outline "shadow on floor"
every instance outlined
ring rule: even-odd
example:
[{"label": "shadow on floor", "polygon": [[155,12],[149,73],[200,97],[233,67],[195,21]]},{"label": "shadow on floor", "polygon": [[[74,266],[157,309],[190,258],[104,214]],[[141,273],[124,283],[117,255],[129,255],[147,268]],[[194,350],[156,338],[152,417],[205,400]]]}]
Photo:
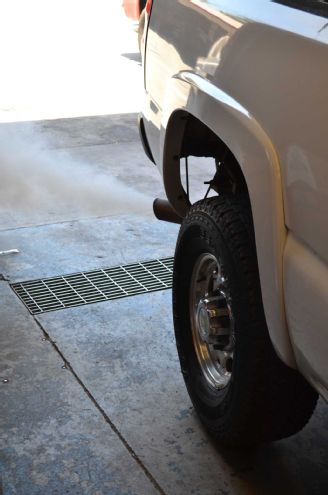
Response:
[{"label": "shadow on floor", "polygon": [[258,448],[233,450],[220,448],[217,444],[215,447],[221,456],[231,469],[231,475],[237,480],[237,485],[242,485],[242,494],[263,495],[287,494],[292,495],[321,495],[328,492],[328,481],[327,470],[328,452],[326,434],[328,430],[328,419],[326,415],[326,404],[320,400],[317,408],[309,424],[298,434],[286,439],[267,445]]},{"label": "shadow on floor", "polygon": [[141,59],[141,54],[138,52],[134,53],[123,53],[122,56],[132,61],[137,63],[137,64],[141,66],[142,62]]}]

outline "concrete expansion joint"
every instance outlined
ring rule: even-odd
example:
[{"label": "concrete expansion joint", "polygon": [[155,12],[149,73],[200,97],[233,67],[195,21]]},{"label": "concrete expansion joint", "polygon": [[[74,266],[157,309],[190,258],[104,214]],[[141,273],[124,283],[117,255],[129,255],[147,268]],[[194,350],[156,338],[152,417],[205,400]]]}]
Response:
[{"label": "concrete expansion joint", "polygon": [[89,143],[85,144],[85,143],[70,145],[65,145],[53,146],[46,148],[52,151],[65,149],[63,150],[66,150],[84,148],[91,148],[104,146],[108,146],[120,144],[131,143],[135,143],[139,144],[140,142],[138,135],[135,139],[131,138],[127,139],[120,139],[112,140],[107,142]]},{"label": "concrete expansion joint", "polygon": [[32,225],[14,227],[10,228],[0,229],[0,232],[13,232],[17,231],[30,229],[33,228],[33,229],[51,226],[62,225],[73,223],[78,223],[78,222],[87,220],[91,219],[95,220],[108,217],[108,215],[106,216],[98,216],[86,217],[78,218],[67,220],[63,220],[45,223]]},{"label": "concrete expansion joint", "polygon": [[115,425],[105,411],[100,405],[75,371],[71,364],[65,357],[59,348],[56,341],[51,339],[51,337],[37,318],[33,315],[33,319],[44,335],[44,339],[50,342],[55,350],[63,361],[62,369],[67,369],[71,372],[77,382],[82,388],[85,393],[102,416],[111,429],[125,447],[129,454],[143,471],[145,475],[160,495],[167,495],[166,493],[142,461],[123,435]]},{"label": "concrete expansion joint", "polygon": [[97,215],[83,216],[76,218],[65,220],[54,221],[38,224],[33,224],[25,226],[9,227],[4,228],[0,229],[0,233],[5,232],[12,232],[30,229],[32,228],[35,229],[44,227],[55,226],[60,225],[73,224],[90,220],[94,221],[104,219],[114,218],[118,216],[115,213],[111,214],[107,214],[101,215]]}]

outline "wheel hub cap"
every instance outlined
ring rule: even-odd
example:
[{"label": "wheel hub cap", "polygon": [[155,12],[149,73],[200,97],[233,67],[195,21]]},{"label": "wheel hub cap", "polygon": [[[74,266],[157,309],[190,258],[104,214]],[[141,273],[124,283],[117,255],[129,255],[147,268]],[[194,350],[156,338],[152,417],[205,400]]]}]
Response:
[{"label": "wheel hub cap", "polygon": [[[208,344],[212,344],[218,347],[228,343],[231,330],[230,327],[230,313],[223,295],[221,295],[216,297],[200,299],[197,310],[196,320],[198,327],[199,334],[202,340]],[[228,336],[228,339],[223,338]]]},{"label": "wheel hub cap", "polygon": [[207,253],[200,256],[196,263],[193,271],[190,292],[190,311],[194,346],[199,363],[204,376],[209,385],[216,389],[222,389],[229,383],[231,376],[234,341],[234,321],[231,308],[227,280],[222,276],[219,261],[211,254]]}]

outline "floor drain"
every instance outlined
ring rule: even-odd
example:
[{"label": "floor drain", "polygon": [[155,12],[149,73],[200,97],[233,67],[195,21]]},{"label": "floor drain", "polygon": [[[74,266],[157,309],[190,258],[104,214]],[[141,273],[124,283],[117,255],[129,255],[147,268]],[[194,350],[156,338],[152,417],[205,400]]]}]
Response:
[{"label": "floor drain", "polygon": [[11,284],[13,290],[33,315],[37,314],[110,300],[172,288],[173,257],[107,268],[98,270],[82,272],[49,278],[34,280]]}]

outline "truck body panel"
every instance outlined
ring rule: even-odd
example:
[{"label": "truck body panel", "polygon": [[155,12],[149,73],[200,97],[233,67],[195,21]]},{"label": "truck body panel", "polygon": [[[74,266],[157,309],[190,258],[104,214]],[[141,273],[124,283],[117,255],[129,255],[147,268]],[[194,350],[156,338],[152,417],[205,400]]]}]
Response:
[{"label": "truck body panel", "polygon": [[[243,171],[251,200],[263,301],[271,339],[280,357],[289,365],[298,367],[323,395],[328,386],[328,372],[323,362],[328,350],[327,327],[328,288],[325,283],[328,267],[328,232],[326,219],[328,212],[328,149],[326,135],[328,116],[328,22],[323,15],[328,9],[322,2],[289,2],[225,0],[154,0],[148,29],[145,70],[146,102],[144,112],[144,123],[148,141],[155,161],[162,173],[168,199],[176,210],[184,216],[187,208],[180,179],[177,160],[184,130],[184,114],[191,114],[211,129],[230,149]],[[298,5],[299,9],[289,7],[286,3]]]}]

